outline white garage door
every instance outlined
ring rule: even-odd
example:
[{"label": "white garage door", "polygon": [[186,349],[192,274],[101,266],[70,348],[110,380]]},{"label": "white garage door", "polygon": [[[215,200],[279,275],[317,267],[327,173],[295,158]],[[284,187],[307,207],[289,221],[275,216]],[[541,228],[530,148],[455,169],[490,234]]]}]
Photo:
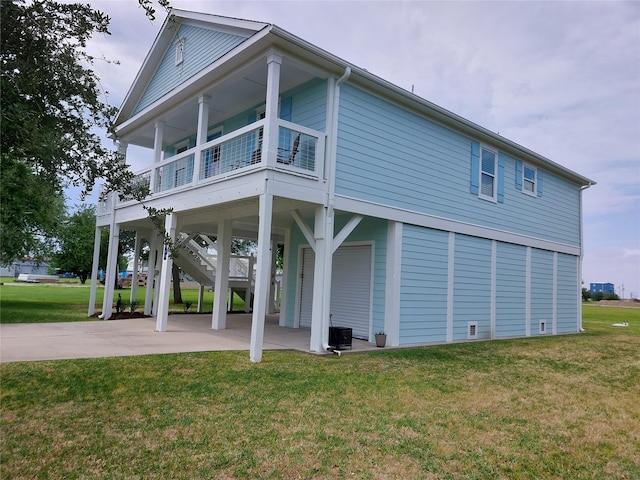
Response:
[{"label": "white garage door", "polygon": [[[370,318],[372,271],[371,267],[372,255],[372,245],[358,245],[356,246],[342,246],[334,253],[331,296],[331,305],[332,325],[353,328],[353,336],[357,338],[368,339]],[[313,296],[313,279],[315,255],[311,248],[304,248],[302,254],[301,296],[299,317],[301,327],[310,328]]]}]

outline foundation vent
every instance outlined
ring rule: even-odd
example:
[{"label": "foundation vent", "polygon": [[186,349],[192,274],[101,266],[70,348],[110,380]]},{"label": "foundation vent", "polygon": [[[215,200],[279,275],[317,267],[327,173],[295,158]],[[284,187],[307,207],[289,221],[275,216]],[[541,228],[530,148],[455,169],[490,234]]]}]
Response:
[{"label": "foundation vent", "polygon": [[546,320],[541,320],[539,324],[539,333],[541,334],[545,334],[547,333],[546,328]]},{"label": "foundation vent", "polygon": [[468,336],[467,338],[471,340],[474,339],[478,339],[477,334],[478,326],[477,322],[468,322]]}]

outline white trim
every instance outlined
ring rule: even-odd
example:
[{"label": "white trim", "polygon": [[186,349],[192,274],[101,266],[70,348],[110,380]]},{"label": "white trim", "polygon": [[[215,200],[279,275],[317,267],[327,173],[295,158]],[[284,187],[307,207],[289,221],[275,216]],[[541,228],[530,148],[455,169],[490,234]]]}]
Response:
[{"label": "white trim", "polygon": [[298,247],[297,266],[296,277],[296,287],[294,308],[295,308],[293,320],[293,328],[300,328],[300,316],[302,295],[303,277],[304,270],[303,267],[303,253],[306,248],[314,249],[308,244],[299,244]]},{"label": "white trim", "polygon": [[384,331],[387,335],[387,343],[391,346],[398,346],[400,339],[400,306],[401,284],[402,261],[403,223],[397,222],[389,221],[387,231],[386,283]]},{"label": "white trim", "polygon": [[455,220],[451,220],[418,212],[399,209],[385,205],[367,202],[344,196],[335,195],[335,208],[372,217],[383,218],[408,224],[483,238],[541,249],[574,255],[580,255],[580,247],[523,235]]},{"label": "white trim", "polygon": [[532,288],[531,284],[532,262],[532,252],[531,247],[526,247],[525,286],[525,336],[531,336],[531,296]]},{"label": "white trim", "polygon": [[336,251],[343,243],[346,239],[355,229],[359,225],[363,218],[362,216],[358,215],[354,215],[341,230],[332,240],[332,256]]},{"label": "white trim", "polygon": [[447,316],[446,341],[450,344],[453,340],[454,305],[454,277],[455,273],[454,269],[455,265],[455,233],[449,231],[448,242],[448,277],[447,300]]},{"label": "white trim", "polygon": [[497,295],[497,241],[492,239],[491,266],[491,289],[490,312],[490,338],[495,340],[496,336],[497,305],[496,297]]}]

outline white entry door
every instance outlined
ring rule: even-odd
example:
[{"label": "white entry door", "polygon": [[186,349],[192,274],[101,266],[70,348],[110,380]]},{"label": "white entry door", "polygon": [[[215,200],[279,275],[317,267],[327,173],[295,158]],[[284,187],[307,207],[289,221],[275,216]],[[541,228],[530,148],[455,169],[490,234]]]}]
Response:
[{"label": "white entry door", "polygon": [[[354,337],[368,340],[370,331],[372,268],[372,245],[367,245],[342,246],[334,253],[333,258],[331,298],[331,315],[332,325],[352,328]],[[302,252],[302,262],[301,293],[299,317],[300,327],[310,328],[313,297],[314,270],[315,254],[311,248],[304,248]]]}]

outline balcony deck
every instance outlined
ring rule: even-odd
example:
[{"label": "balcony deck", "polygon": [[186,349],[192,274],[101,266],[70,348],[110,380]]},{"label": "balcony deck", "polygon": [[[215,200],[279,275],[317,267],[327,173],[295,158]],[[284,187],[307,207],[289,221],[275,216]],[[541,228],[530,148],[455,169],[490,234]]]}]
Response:
[{"label": "balcony deck", "polygon": [[[141,188],[149,191],[151,201],[204,186],[221,182],[258,171],[268,169],[298,178],[303,182],[318,181],[323,178],[325,134],[281,119],[277,119],[278,135],[277,152],[267,152],[262,150],[262,141],[265,123],[263,119],[227,134],[164,159],[150,167],[136,173],[133,181]],[[110,216],[112,210],[133,204],[132,196],[120,199],[114,193],[103,197],[98,206],[98,217]]]}]

